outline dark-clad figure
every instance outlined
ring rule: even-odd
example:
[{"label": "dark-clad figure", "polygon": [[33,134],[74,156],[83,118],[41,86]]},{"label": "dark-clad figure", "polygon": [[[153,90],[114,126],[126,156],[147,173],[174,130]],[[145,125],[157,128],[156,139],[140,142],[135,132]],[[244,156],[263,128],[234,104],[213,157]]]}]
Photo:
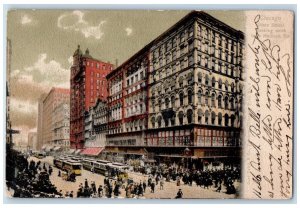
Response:
[{"label": "dark-clad figure", "polygon": [[182,193],[181,189],[179,189],[175,198],[176,199],[181,199],[183,196],[183,191]]}]

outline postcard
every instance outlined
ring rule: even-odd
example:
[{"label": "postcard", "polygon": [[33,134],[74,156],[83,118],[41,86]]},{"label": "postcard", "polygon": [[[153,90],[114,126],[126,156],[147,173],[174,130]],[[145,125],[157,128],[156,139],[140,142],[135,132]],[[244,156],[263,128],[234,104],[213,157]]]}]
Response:
[{"label": "postcard", "polygon": [[6,66],[6,195],[12,200],[16,198],[65,198],[126,199],[288,199],[293,198],[294,90],[294,12],[285,10],[192,10],[38,10],[10,9],[7,14]]}]

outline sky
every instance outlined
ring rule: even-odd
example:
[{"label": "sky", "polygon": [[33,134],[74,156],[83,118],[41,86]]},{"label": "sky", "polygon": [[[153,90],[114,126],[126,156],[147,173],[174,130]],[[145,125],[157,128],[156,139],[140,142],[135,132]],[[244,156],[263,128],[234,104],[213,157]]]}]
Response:
[{"label": "sky", "polygon": [[[126,10],[20,10],[10,10],[7,15],[7,38],[11,39],[12,47],[11,68],[9,72],[11,93],[10,104],[12,125],[16,129],[22,130],[19,136],[24,139],[29,131],[36,131],[38,103],[37,102],[42,93],[48,93],[52,87],[58,87],[69,88],[70,84],[70,67],[72,63],[72,55],[79,44],[83,52],[88,48],[92,56],[97,59],[115,64],[117,58],[119,66],[135,53],[158,36],[165,31],[183,17],[191,11],[187,10],[159,11],[149,10]],[[238,30],[244,31],[244,23],[245,18],[242,11],[205,11],[209,14]]]}]

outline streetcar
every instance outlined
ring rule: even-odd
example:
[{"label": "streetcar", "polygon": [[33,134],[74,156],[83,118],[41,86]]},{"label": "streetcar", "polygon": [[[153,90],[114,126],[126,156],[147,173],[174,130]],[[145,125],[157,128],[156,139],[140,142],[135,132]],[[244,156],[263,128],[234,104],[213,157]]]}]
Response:
[{"label": "streetcar", "polygon": [[93,163],[93,169],[95,173],[101,174],[107,177],[108,175],[108,167],[111,163],[111,162],[104,160],[98,160],[94,162]]},{"label": "streetcar", "polygon": [[115,162],[116,163],[112,163],[107,165],[108,173],[108,177],[112,178],[116,178],[117,176],[117,178],[122,180],[123,181],[127,180],[128,178],[128,174],[129,166],[124,164]]},{"label": "streetcar", "polygon": [[63,160],[65,159],[61,158],[54,158],[53,161],[54,166],[58,168],[58,169],[62,169],[63,167]]},{"label": "streetcar", "polygon": [[72,160],[68,160],[63,162],[63,166],[62,168],[63,170],[68,172],[70,175],[70,173],[74,173],[76,175],[81,175],[82,164],[76,161]]},{"label": "streetcar", "polygon": [[81,162],[83,169],[91,171],[93,167],[93,165],[95,161],[91,159],[85,158],[84,160],[83,158]]}]

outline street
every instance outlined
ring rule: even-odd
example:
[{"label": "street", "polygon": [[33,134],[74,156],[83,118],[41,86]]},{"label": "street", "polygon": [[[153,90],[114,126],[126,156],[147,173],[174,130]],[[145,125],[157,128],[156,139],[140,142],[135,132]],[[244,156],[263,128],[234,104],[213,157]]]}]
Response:
[{"label": "street", "polygon": [[[143,197],[139,198],[154,199],[174,199],[179,188],[183,191],[183,198],[188,198],[192,199],[201,198],[220,198],[218,199],[227,198],[237,198],[236,194],[226,194],[226,189],[222,184],[222,188],[220,192],[215,192],[216,188],[212,187],[208,189],[204,189],[203,187],[197,187],[195,183],[191,186],[187,185],[183,185],[183,183],[179,186],[176,185],[176,182],[170,181],[172,182],[165,182],[164,185],[163,190],[160,190],[159,183],[155,188],[155,192],[153,193],[150,192],[150,187],[147,187]],[[82,175],[76,177],[76,182],[72,182],[64,180],[60,177],[58,177],[58,169],[53,166],[53,156],[47,156],[46,158],[40,159],[33,157],[28,158],[29,162],[31,160],[37,161],[39,160],[43,163],[50,164],[53,168],[53,172],[50,178],[51,182],[56,186],[58,191],[62,190],[63,195],[67,192],[73,191],[75,198],[80,183],[84,184],[86,178],[90,186],[92,181],[95,181],[96,186],[98,189],[99,185],[104,185],[104,176],[82,169]],[[129,178],[132,178],[134,182],[147,181],[148,177],[145,175],[140,174],[142,173],[129,172]],[[125,198],[126,193],[124,188],[120,188],[121,193],[119,198]],[[240,190],[240,182],[234,182],[234,185],[239,193]],[[46,165],[47,169],[49,167]]]}]

